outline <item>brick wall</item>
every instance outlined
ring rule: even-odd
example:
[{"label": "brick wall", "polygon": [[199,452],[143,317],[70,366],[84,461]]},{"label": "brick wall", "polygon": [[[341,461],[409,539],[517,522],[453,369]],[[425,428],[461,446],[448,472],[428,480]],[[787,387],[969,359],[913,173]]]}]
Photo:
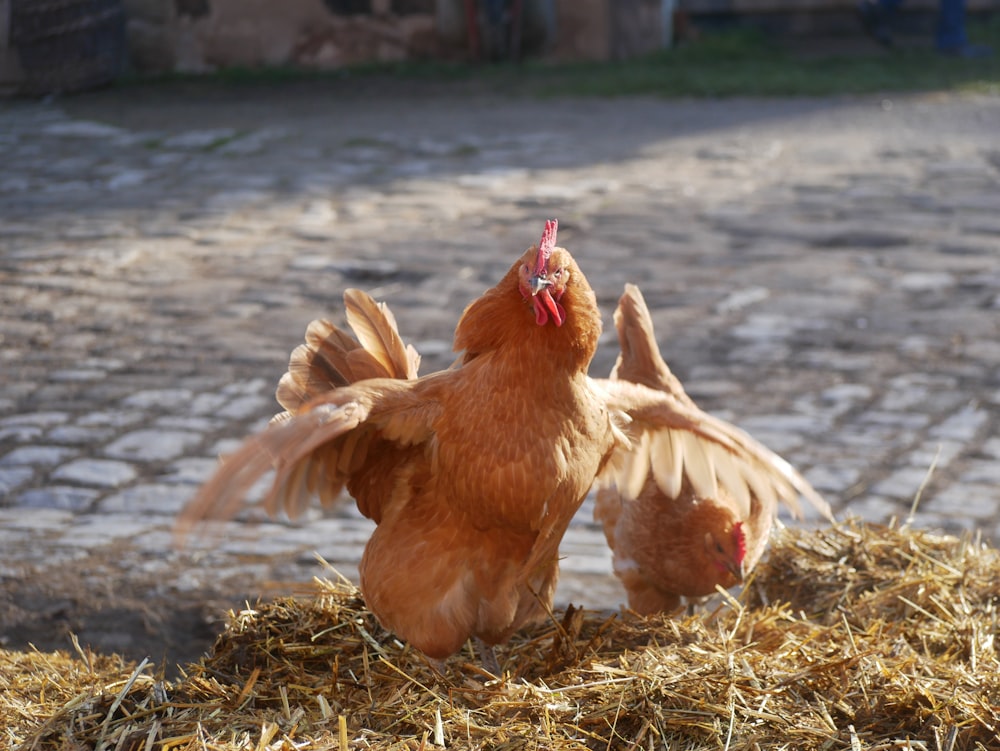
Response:
[{"label": "brick wall", "polygon": [[[469,52],[464,0],[124,0],[128,18],[128,37],[133,67],[145,71],[204,71],[231,66],[282,65],[328,69],[362,62],[465,58]],[[660,13],[663,0],[524,0],[522,48],[530,53],[545,53],[557,59],[620,59],[658,49],[663,37]]]},{"label": "brick wall", "polygon": [[[467,59],[470,53],[465,0],[64,0],[85,12],[89,5],[117,3],[124,9],[129,67],[140,72],[206,72],[228,67],[285,66],[328,70],[359,63],[430,59]],[[523,17],[520,51],[564,60],[624,58],[656,49],[662,41],[660,10],[662,0],[523,0]],[[6,15],[12,3],[34,0],[0,0],[0,84],[19,78],[18,57],[4,39]],[[481,38],[483,57],[491,56],[485,39]]]},{"label": "brick wall", "polygon": [[446,55],[436,32],[434,0],[124,0],[128,18],[128,40],[134,68],[147,71],[202,71],[235,66],[286,65],[310,68],[333,68],[363,62],[439,57]]},{"label": "brick wall", "polygon": [[[200,72],[228,67],[282,66],[329,69],[360,63],[429,59],[465,59],[469,54],[464,0],[121,0],[126,16],[127,45],[130,67],[141,72],[173,71]],[[657,50],[670,37],[672,15],[663,0],[523,0],[524,14],[522,50],[560,60],[599,60],[622,59]],[[677,9],[690,17],[708,18],[721,17],[765,18],[783,13],[806,19],[809,23],[785,24],[784,31],[812,33],[830,11],[840,11],[853,32],[857,24],[852,14],[856,0],[677,0]],[[6,23],[12,3],[34,0],[0,0],[0,91],[19,79],[21,63],[6,39]],[[1000,0],[967,0],[970,11],[1000,10]],[[938,0],[905,0],[906,11],[936,8]],[[67,0],[62,4],[111,3],[119,0]]]}]

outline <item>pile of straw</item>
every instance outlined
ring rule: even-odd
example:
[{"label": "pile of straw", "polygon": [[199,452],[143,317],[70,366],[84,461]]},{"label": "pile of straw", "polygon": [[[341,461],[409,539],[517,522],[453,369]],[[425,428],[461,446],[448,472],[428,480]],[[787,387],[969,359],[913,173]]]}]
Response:
[{"label": "pile of straw", "polygon": [[211,653],[172,685],[157,679],[147,668],[89,655],[0,653],[0,735],[22,749],[176,750],[427,749],[442,746],[453,749],[929,749],[942,751],[1000,748],[1000,670],[994,645],[1000,589],[1000,553],[980,543],[903,528],[876,526],[853,520],[820,531],[782,530],[739,602],[726,597],[714,611],[678,620],[567,609],[497,651],[506,674],[498,681],[481,669],[471,652],[450,658],[442,672],[382,630],[349,584],[324,582],[310,598],[280,600],[235,613]]}]

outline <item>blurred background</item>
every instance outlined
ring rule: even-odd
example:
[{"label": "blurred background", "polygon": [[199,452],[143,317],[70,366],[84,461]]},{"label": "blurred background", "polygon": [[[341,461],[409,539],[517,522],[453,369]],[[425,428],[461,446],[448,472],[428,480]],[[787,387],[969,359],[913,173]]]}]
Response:
[{"label": "blurred background", "polygon": [[[967,16],[978,52],[988,52],[998,33],[994,22],[999,0],[726,0],[292,0],[280,3],[262,0],[3,0],[0,4],[0,91],[33,95],[82,90],[118,79],[261,69],[304,72],[343,71],[362,67],[428,63],[531,61],[552,65],[561,63],[642,61],[640,65],[617,70],[625,90],[671,91],[683,86],[669,70],[660,81],[650,80],[649,65],[710,63],[752,58],[758,63],[790,50],[808,58],[869,55],[881,48],[898,53],[889,67],[898,66],[900,50],[927,49],[943,19],[959,30],[959,41],[946,41],[962,57],[971,49],[965,30]],[[686,91],[712,93],[738,85],[754,87],[745,77],[734,84],[710,79],[688,84]],[[790,70],[783,77],[774,72],[755,87],[793,87]],[[657,54],[678,47],[681,56]],[[885,72],[875,77],[884,84]]]}]

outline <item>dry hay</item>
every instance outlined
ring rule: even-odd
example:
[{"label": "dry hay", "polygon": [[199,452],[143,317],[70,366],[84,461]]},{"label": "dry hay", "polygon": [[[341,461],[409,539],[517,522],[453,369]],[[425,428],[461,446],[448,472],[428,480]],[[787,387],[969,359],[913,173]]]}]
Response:
[{"label": "dry hay", "polygon": [[235,613],[211,654],[171,685],[155,678],[146,667],[85,655],[0,653],[0,737],[23,749],[173,750],[264,749],[419,749],[442,745],[454,749],[930,749],[943,751],[1000,747],[1000,668],[993,643],[997,627],[998,551],[973,541],[851,520],[821,531],[783,530],[742,597],[704,615],[678,620],[567,610],[498,651],[508,675],[498,682],[482,671],[469,652],[449,659],[443,673],[381,629],[350,586],[325,582],[311,598],[280,600]]}]

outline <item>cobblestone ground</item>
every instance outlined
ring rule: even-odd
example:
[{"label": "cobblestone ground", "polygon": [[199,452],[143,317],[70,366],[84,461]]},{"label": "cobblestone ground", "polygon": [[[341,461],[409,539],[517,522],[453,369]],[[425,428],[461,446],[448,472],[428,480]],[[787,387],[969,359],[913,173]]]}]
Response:
[{"label": "cobblestone ground", "polygon": [[[52,103],[3,102],[0,119],[0,644],[65,647],[69,630],[99,649],[178,660],[196,657],[215,631],[211,620],[245,597],[289,592],[321,571],[314,550],[351,578],[370,525],[351,508],[301,524],[233,522],[219,541],[178,551],[169,536],[173,516],[226,449],[276,411],[272,389],[312,317],[341,317],[341,290],[356,285],[391,303],[405,338],[423,353],[422,373],[451,363],[450,336],[463,306],[493,284],[551,216],[599,295],[608,330],[592,371],[604,376],[616,356],[609,316],[626,280],[640,284],[652,309],[665,355],[701,406],[741,425],[801,468],[838,510],[878,521],[905,516],[925,479],[914,524],[1000,539],[1000,140],[1000,98],[980,96],[676,102],[637,99],[540,101],[415,89],[366,94],[327,83],[271,90],[169,87],[108,92]],[[567,535],[560,600],[610,608],[621,601],[606,548],[586,504]]]}]

